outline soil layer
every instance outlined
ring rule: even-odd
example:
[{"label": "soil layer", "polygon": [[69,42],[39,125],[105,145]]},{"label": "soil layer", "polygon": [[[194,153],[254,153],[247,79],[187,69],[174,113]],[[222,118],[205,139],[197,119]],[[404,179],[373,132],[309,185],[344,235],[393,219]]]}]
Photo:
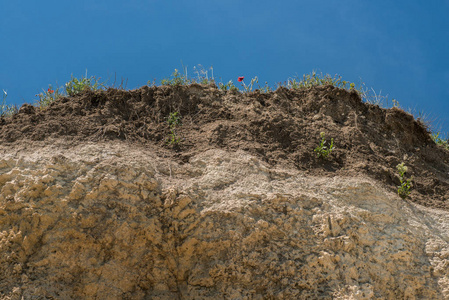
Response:
[{"label": "soil layer", "polygon": [[[126,141],[133,146],[154,149],[159,156],[173,159],[181,163],[188,162],[191,157],[207,150],[220,148],[229,151],[243,150],[258,157],[272,166],[294,167],[311,175],[332,177],[366,175],[384,184],[388,190],[395,191],[400,182],[396,166],[403,162],[408,167],[407,178],[413,176],[413,184],[409,200],[424,206],[449,210],[449,170],[449,152],[435,144],[424,124],[399,108],[386,109],[363,102],[357,93],[328,86],[317,87],[306,90],[291,90],[280,88],[273,92],[265,93],[258,91],[247,93],[221,91],[213,85],[178,86],[144,87],[129,91],[110,89],[103,91],[87,91],[72,98],[61,98],[44,109],[27,104],[23,105],[17,114],[7,118],[0,118],[0,144],[5,147],[32,148],[57,142],[72,146],[94,141]],[[328,141],[333,137],[335,149],[327,159],[317,158],[314,150],[320,143],[320,132],[324,132]],[[181,123],[172,132],[167,120],[170,114],[178,111]],[[170,133],[174,133],[180,142],[169,144]]]}]

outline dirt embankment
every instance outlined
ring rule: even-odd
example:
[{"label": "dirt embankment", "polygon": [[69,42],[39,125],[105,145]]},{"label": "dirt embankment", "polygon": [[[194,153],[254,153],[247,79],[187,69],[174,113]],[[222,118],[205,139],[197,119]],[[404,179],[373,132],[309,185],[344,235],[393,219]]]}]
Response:
[{"label": "dirt embankment", "polygon": [[[106,91],[87,92],[73,98],[63,98],[42,111],[30,105],[24,105],[18,114],[9,119],[0,119],[0,144],[18,147],[29,147],[51,143],[55,140],[62,140],[69,145],[75,145],[89,141],[125,141],[136,147],[151,147],[159,156],[172,158],[180,162],[188,162],[191,157],[208,149],[243,150],[274,166],[289,166],[318,176],[352,176],[367,175],[383,183],[392,192],[399,183],[396,166],[403,161],[408,168],[407,177],[413,176],[413,187],[409,200],[422,205],[449,210],[449,152],[435,145],[425,127],[411,115],[397,108],[387,109],[364,103],[356,93],[328,86],[318,87],[301,91],[282,88],[270,93],[255,92],[244,94],[220,91],[214,86],[192,85],[188,86],[144,87],[130,91],[110,89]],[[313,151],[320,143],[320,132],[325,132],[327,140],[334,139],[335,149],[327,160],[317,159]],[[170,145],[166,142],[171,131],[166,119],[174,112],[178,112],[183,124],[176,127],[176,136],[182,139],[178,144]]]}]

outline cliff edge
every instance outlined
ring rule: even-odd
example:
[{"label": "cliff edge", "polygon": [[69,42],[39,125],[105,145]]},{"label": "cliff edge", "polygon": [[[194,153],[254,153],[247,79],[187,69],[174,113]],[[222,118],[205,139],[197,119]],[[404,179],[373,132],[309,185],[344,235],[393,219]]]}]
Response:
[{"label": "cliff edge", "polygon": [[[386,109],[363,103],[356,93],[327,86],[298,91],[281,88],[271,93],[256,92],[245,94],[219,91],[214,86],[193,85],[173,87],[145,87],[132,91],[110,90],[84,93],[76,97],[59,99],[44,110],[26,104],[13,117],[0,119],[0,299],[248,299],[449,299],[449,152],[435,145],[424,125],[398,108]],[[398,177],[395,166],[402,162],[408,166],[414,184],[408,199],[401,199],[397,194]],[[319,144],[321,131],[334,140],[335,149],[327,159],[317,158],[313,150]],[[174,129],[167,121],[175,111],[180,118]]]}]

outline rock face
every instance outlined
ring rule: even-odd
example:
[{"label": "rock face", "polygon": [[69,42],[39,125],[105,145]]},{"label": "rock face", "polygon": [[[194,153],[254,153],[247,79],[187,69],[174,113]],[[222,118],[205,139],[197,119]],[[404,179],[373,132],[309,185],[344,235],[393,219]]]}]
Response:
[{"label": "rock face", "polygon": [[195,155],[183,164],[159,157],[149,149],[132,147],[118,141],[106,143],[86,143],[66,150],[62,145],[28,149],[0,148],[0,299],[424,299],[449,299],[449,212],[423,207],[402,199],[372,179],[336,176],[332,178],[312,176],[296,169],[270,167],[256,157],[242,151],[230,152],[220,149],[213,149]]}]

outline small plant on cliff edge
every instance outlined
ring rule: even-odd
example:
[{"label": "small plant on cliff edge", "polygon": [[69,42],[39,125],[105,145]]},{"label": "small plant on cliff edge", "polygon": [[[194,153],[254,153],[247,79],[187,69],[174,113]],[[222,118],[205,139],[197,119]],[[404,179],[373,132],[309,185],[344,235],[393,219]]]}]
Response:
[{"label": "small plant on cliff edge", "polygon": [[99,82],[99,79],[97,79],[93,76],[88,78],[87,76],[87,72],[86,70],[86,75],[79,79],[71,75],[71,80],[65,84],[65,91],[68,96],[73,96],[82,92],[86,90],[90,90],[94,91],[99,89],[104,88],[104,83]]},{"label": "small plant on cliff edge", "polygon": [[342,76],[338,75],[333,76],[326,74],[321,73],[319,74],[314,71],[311,74],[303,75],[303,78],[301,79],[297,76],[294,78],[289,78],[287,83],[287,87],[291,89],[305,89],[317,86],[330,85],[335,87],[344,89],[348,89],[349,84],[349,89],[359,90],[355,88],[355,84],[349,82],[344,80],[342,80]]},{"label": "small plant on cliff edge", "polygon": [[448,150],[449,150],[449,138],[445,140],[439,137],[440,136],[440,132],[435,133],[437,134],[432,134],[431,136],[433,140],[436,144],[445,148]]},{"label": "small plant on cliff edge", "polygon": [[226,90],[234,91],[238,91],[238,89],[234,84],[231,79],[228,83],[224,84],[221,81],[219,84],[219,88],[223,91],[228,91]]},{"label": "small plant on cliff edge", "polygon": [[408,170],[407,166],[403,165],[405,164],[403,163],[397,165],[397,169],[399,173],[399,176],[401,184],[398,188],[398,195],[403,199],[407,198],[407,197],[410,193],[410,189],[412,186],[412,177],[407,179],[406,177],[405,179],[405,174]]},{"label": "small plant on cliff edge", "polygon": [[13,105],[7,105],[6,103],[7,93],[4,89],[3,92],[3,98],[1,103],[0,104],[0,117],[3,117],[10,116],[17,112],[18,111],[17,106]]},{"label": "small plant on cliff edge", "polygon": [[393,107],[400,108],[400,104],[399,103],[396,99],[392,99]]},{"label": "small plant on cliff edge", "polygon": [[268,93],[272,91],[271,87],[269,86],[267,80],[265,83],[265,86],[261,87],[259,84],[259,90],[263,93]]},{"label": "small plant on cliff edge", "polygon": [[320,135],[322,139],[319,146],[313,150],[315,153],[316,151],[318,159],[320,157],[327,158],[330,154],[334,148],[333,143],[333,138],[331,139],[331,143],[329,147],[326,146],[325,133],[321,131]]},{"label": "small plant on cliff edge", "polygon": [[258,78],[257,76],[251,79],[251,81],[247,86],[244,82],[244,77],[242,76],[240,77],[238,77],[238,81],[241,82],[242,86],[244,90],[244,92],[251,92],[253,89],[253,85],[256,83],[258,83]]},{"label": "small plant on cliff edge", "polygon": [[44,89],[42,93],[35,95],[39,97],[39,99],[37,105],[41,108],[47,107],[49,105],[53,102],[60,98],[62,95],[60,92],[60,88],[53,89],[52,85],[49,85],[48,89],[45,91]]},{"label": "small plant on cliff edge", "polygon": [[172,112],[174,113],[170,113],[168,118],[167,119],[170,128],[170,132],[169,137],[167,143],[171,145],[179,144],[181,140],[181,139],[177,134],[177,126],[181,124],[181,120],[179,114],[179,112]]},{"label": "small plant on cliff edge", "polygon": [[172,78],[170,79],[165,79],[161,80],[161,84],[164,85],[177,86],[184,85],[188,85],[192,81],[188,79],[187,72],[187,68],[185,68],[185,75],[180,73],[176,68],[172,74]]},{"label": "small plant on cliff edge", "polygon": [[[203,84],[210,84],[215,82],[214,76],[213,73],[213,68],[212,66],[207,69],[206,69],[200,64],[196,65],[198,66],[194,66],[194,73],[197,74],[197,79],[193,79],[198,83]],[[211,77],[208,76],[208,72],[211,71]]]}]

